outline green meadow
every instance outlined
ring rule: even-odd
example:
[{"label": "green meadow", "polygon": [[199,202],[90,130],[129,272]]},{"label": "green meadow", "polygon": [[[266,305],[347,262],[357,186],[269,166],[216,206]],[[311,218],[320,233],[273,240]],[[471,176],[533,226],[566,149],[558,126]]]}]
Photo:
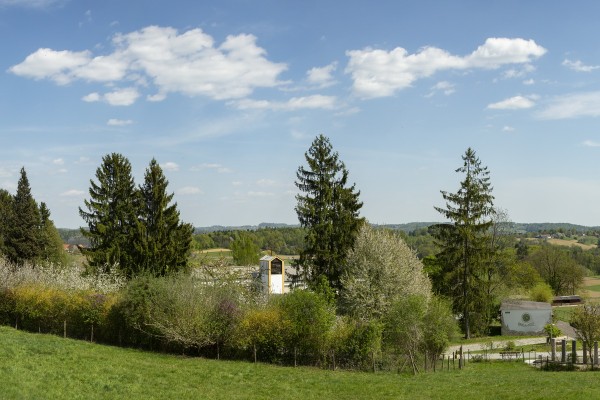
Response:
[{"label": "green meadow", "polygon": [[116,398],[139,399],[331,399],[547,399],[567,399],[600,398],[600,372],[543,372],[518,362],[469,363],[465,369],[421,374],[414,376],[408,374],[331,371],[308,367],[297,368],[242,362],[220,361],[144,352],[61,338],[49,335],[27,333],[0,326],[0,398],[7,399],[104,399]]}]

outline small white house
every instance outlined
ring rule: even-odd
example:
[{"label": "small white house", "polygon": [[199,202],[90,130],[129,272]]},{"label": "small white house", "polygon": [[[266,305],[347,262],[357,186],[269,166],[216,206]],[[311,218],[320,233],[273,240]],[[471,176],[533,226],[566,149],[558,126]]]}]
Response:
[{"label": "small white house", "polygon": [[549,303],[518,300],[504,300],[500,306],[502,324],[501,331],[501,335],[527,335],[544,334],[544,327],[552,322],[552,309]]},{"label": "small white house", "polygon": [[260,260],[259,272],[263,290],[271,294],[283,294],[285,287],[285,269],[284,262],[281,258],[274,256],[263,256]]}]

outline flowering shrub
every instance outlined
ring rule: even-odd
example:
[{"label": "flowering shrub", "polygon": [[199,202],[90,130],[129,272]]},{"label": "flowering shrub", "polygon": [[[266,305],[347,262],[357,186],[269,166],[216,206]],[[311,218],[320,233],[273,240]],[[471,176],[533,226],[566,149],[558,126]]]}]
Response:
[{"label": "flowering shrub", "polygon": [[27,263],[21,266],[17,266],[4,259],[0,258],[0,289],[8,289],[23,285],[32,284],[38,284],[43,286],[66,290],[87,290],[105,294],[118,291],[126,282],[124,277],[110,269],[113,272],[93,274],[85,274],[83,268],[75,266],[67,267],[58,266],[50,263],[37,265],[33,265]]}]

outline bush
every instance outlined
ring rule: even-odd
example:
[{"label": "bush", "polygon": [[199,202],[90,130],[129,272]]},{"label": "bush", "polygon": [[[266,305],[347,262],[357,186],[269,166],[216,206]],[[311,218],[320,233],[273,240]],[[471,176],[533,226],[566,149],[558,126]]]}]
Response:
[{"label": "bush", "polygon": [[349,369],[367,370],[372,368],[376,358],[381,352],[382,335],[383,327],[381,323],[374,321],[370,321],[366,322],[358,320],[354,320],[347,317],[339,317],[336,322],[331,333],[330,340],[330,361],[334,369],[338,367]]},{"label": "bush", "polygon": [[556,325],[552,324],[547,324],[543,327],[545,332],[549,338],[554,338],[558,337],[562,335],[562,331]]},{"label": "bush", "polygon": [[552,303],[553,295],[552,289],[547,283],[543,282],[538,282],[530,291],[530,298],[532,301]]},{"label": "bush", "polygon": [[313,363],[323,361],[326,351],[328,334],[335,320],[335,310],[329,305],[324,297],[308,290],[295,290],[290,293],[279,297],[278,302],[287,332],[284,336],[286,340],[286,349],[293,352],[294,366],[300,361],[304,363]]},{"label": "bush", "polygon": [[236,344],[242,349],[251,350],[254,362],[261,361],[276,362],[280,360],[284,352],[285,339],[285,335],[288,330],[287,322],[283,317],[280,308],[273,304],[249,309],[242,317],[237,327],[235,335],[236,339]]}]

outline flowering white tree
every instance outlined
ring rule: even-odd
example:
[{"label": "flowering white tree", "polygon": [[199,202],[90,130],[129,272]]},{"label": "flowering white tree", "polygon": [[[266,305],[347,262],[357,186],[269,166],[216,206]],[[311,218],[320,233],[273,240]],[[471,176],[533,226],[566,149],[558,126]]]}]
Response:
[{"label": "flowering white tree", "polygon": [[410,295],[419,295],[429,300],[431,293],[431,284],[423,269],[423,265],[411,248],[399,236],[388,230],[371,228],[368,224],[364,224],[357,237],[354,247],[348,254],[346,271],[342,276],[342,284],[343,290],[340,294],[340,300],[341,306],[345,312],[363,320],[369,320],[373,318],[379,318],[387,312],[391,304],[395,301]]}]

